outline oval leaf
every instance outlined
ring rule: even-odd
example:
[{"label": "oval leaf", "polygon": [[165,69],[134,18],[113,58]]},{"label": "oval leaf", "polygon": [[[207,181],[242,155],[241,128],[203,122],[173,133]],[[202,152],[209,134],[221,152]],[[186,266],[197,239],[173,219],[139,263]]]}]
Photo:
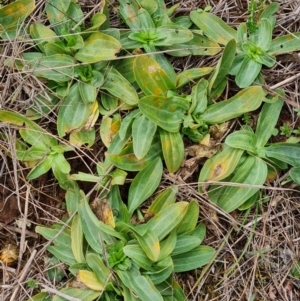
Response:
[{"label": "oval leaf", "polygon": [[248,157],[246,160],[236,172],[231,181],[233,183],[241,183],[241,186],[230,186],[225,189],[218,201],[218,205],[226,212],[231,212],[240,206],[256,193],[260,188],[255,187],[251,187],[251,185],[263,185],[267,177],[268,170],[267,165],[264,161],[259,158],[255,157]]},{"label": "oval leaf", "polygon": [[137,93],[131,84],[114,68],[107,68],[106,70],[107,72],[104,83],[101,87],[101,89],[108,91],[110,93],[114,96],[119,98],[124,102],[129,105],[136,105],[138,102],[138,97]]},{"label": "oval leaf", "polygon": [[119,41],[114,38],[103,33],[98,32],[90,35],[88,39],[84,41],[84,46],[76,53],[75,58],[79,61],[85,63],[94,63],[105,60],[112,60],[116,58],[116,54],[120,51],[121,47],[122,47]]},{"label": "oval leaf", "polygon": [[176,89],[173,83],[170,79],[167,74],[157,62],[153,59],[148,56],[142,55],[144,56],[139,56],[135,59],[133,64],[133,68],[135,79],[143,92],[147,95],[151,95],[162,96],[166,95],[168,90]]},{"label": "oval leaf", "polygon": [[143,169],[138,173],[131,184],[129,189],[128,202],[128,209],[130,214],[132,214],[136,208],[137,209],[139,205],[143,203],[147,198],[151,196],[158,186],[160,182],[162,176],[163,168],[162,163],[160,158],[158,157],[150,163]]},{"label": "oval leaf", "polygon": [[160,129],[159,134],[160,132],[161,143],[163,155],[167,168],[170,173],[174,173],[175,172],[179,169],[183,162],[185,153],[183,140],[180,133],[171,133],[162,129]]},{"label": "oval leaf", "polygon": [[207,246],[200,246],[186,253],[183,253],[172,257],[174,265],[174,271],[177,272],[184,272],[196,269],[201,267],[209,263],[213,258],[215,254],[215,250],[211,247]]},{"label": "oval leaf", "polygon": [[210,38],[219,43],[225,45],[232,39],[237,40],[237,32],[231,27],[222,20],[212,13],[192,11],[190,15],[191,20]]},{"label": "oval leaf", "polygon": [[261,104],[265,97],[265,94],[263,88],[259,86],[252,86],[242,90],[234,96],[227,100],[209,106],[207,110],[200,116],[202,120],[206,123],[211,124],[215,124],[224,122],[237,117],[245,113],[253,111],[257,109]]},{"label": "oval leaf", "polygon": [[140,99],[139,103],[139,107],[142,113],[151,121],[159,126],[165,130],[174,133],[178,133],[185,113],[189,107],[188,102],[184,99],[180,97],[170,97],[170,98],[158,96],[147,96]]},{"label": "oval leaf", "polygon": [[186,212],[188,207],[188,203],[186,202],[179,202],[165,208],[156,215],[147,223],[147,227],[153,231],[158,237],[160,241],[167,235],[180,223],[184,216]]},{"label": "oval leaf", "polygon": [[138,159],[142,158],[146,155],[150,148],[157,128],[156,124],[150,121],[143,115],[141,115],[133,121],[132,128],[132,133],[133,147],[134,153]]},{"label": "oval leaf", "polygon": [[235,169],[239,161],[242,154],[243,154],[243,150],[227,147],[226,146],[224,150],[213,157],[207,160],[201,170],[199,177],[199,192],[202,192],[202,186],[205,181],[219,181],[229,176]]}]

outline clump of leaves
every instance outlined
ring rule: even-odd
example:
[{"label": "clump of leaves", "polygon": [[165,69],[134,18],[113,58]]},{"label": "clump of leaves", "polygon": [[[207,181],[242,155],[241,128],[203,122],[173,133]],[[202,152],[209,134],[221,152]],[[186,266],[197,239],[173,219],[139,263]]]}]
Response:
[{"label": "clump of leaves", "polygon": [[276,23],[276,19],[273,15],[279,9],[279,4],[275,2],[269,5],[259,14],[258,19],[255,25],[256,28],[251,27],[251,30],[248,32],[246,23],[241,23],[236,30],[228,25],[221,19],[211,13],[202,10],[198,11],[191,11],[190,16],[191,20],[202,30],[207,37],[221,44],[226,45],[230,40],[234,39],[238,46],[236,50],[236,56],[228,73],[235,76],[235,80],[238,86],[242,88],[249,86],[255,81],[260,83],[263,79],[260,73],[262,66],[272,67],[276,62],[275,56],[281,54],[300,50],[299,39],[300,33],[298,32],[278,37],[272,40],[272,33]]},{"label": "clump of leaves", "polygon": [[[262,153],[263,148],[271,136],[277,122],[283,103],[281,98],[275,97],[270,100],[271,103],[265,103],[261,111],[258,121],[255,133],[250,126],[244,125],[240,131],[236,131],[227,136],[225,141],[224,150],[219,153],[210,159],[206,161],[200,173],[199,180],[199,192],[207,191],[212,201],[219,205],[225,211],[230,212],[238,208],[242,208],[251,206],[258,196],[259,187],[251,187],[251,185],[257,186],[264,184],[268,173],[268,164],[263,160],[267,158]],[[238,186],[224,186],[212,185],[208,191],[210,184],[206,184],[207,181],[212,182],[222,180],[233,183],[239,183]],[[282,169],[287,167],[283,162],[279,162]],[[277,164],[273,162],[269,162],[274,169]]]},{"label": "clump of leaves", "polygon": [[[53,245],[48,247],[48,251],[68,266],[71,278],[76,276],[76,280],[87,287],[80,289],[70,286],[59,290],[69,296],[78,297],[84,294],[86,300],[93,300],[98,297],[102,300],[113,300],[121,298],[147,301],[160,300],[184,300],[185,296],[181,288],[172,277],[173,273],[191,270],[207,264],[213,257],[215,252],[213,248],[200,245],[205,235],[205,228],[203,224],[197,224],[199,212],[197,201],[183,202],[175,202],[176,187],[171,187],[159,194],[147,211],[145,217],[145,223],[135,224],[130,221],[132,217],[132,210],[128,210],[118,195],[118,190],[116,185],[107,198],[111,201],[101,208],[102,214],[100,221],[92,211],[84,194],[81,192],[82,199],[78,207],[78,213],[74,217],[70,228],[63,224],[55,224],[50,228],[37,226],[36,231],[49,240],[54,238]],[[42,294],[45,299],[49,294],[46,293],[41,293],[31,299],[38,301]],[[118,216],[113,218],[113,210],[118,210]],[[47,297],[51,300],[56,300],[57,297]],[[142,185],[141,178],[137,186]],[[58,232],[62,233],[54,239]]]}]

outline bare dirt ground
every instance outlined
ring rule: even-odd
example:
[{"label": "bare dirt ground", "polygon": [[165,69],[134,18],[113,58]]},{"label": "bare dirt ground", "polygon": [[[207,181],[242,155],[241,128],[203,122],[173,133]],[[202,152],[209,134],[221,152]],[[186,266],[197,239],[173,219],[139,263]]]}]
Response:
[{"label": "bare dirt ground", "polygon": [[[200,218],[207,226],[206,244],[214,247],[218,251],[214,261],[203,269],[177,275],[178,279],[188,295],[188,300],[230,301],[237,300],[276,300],[295,301],[300,300],[300,281],[291,275],[291,269],[300,259],[300,201],[299,188],[289,183],[282,185],[288,174],[279,174],[264,186],[266,195],[262,201],[247,212],[236,211],[227,215],[211,205],[208,199],[198,193],[196,183],[201,165],[188,150],[192,142],[186,142],[187,156],[185,164],[175,176],[165,173],[160,189],[172,184],[179,185],[179,199],[198,199],[201,210]],[[0,301],[19,301],[28,300],[37,290],[29,285],[30,279],[34,279],[39,289],[51,290],[57,287],[47,279],[45,261],[47,254],[44,241],[34,231],[36,225],[50,225],[62,218],[66,214],[64,206],[64,191],[60,189],[51,172],[34,181],[28,182],[25,177],[29,170],[16,160],[14,147],[17,133],[13,127],[0,123],[0,195],[0,255]],[[0,58],[0,108],[22,113],[30,104],[30,97],[42,87],[42,83],[29,74],[25,76],[3,65],[5,58],[13,56],[17,57],[33,45],[29,42],[18,40],[10,42],[0,42],[2,48]],[[271,69],[263,69],[269,87],[283,87],[286,91],[286,102],[278,124],[278,128],[286,122],[296,129],[300,124],[299,119],[292,109],[299,108],[300,90],[300,56],[295,52],[277,58],[277,64]],[[189,0],[180,2],[178,14],[187,14],[193,9],[212,5],[212,11],[233,26],[247,20],[247,0]],[[275,36],[300,31],[300,0],[295,0],[279,1],[280,7],[277,17]],[[91,149],[85,149],[86,157],[81,153],[73,153],[71,159],[73,171],[90,166],[93,170],[92,162],[97,160],[105,150],[100,141]],[[173,61],[177,71],[193,66],[214,66],[218,58],[208,57],[190,57]],[[28,22],[42,20],[44,0],[37,2],[37,8]],[[112,24],[118,26],[118,16],[113,13],[116,9],[116,3],[111,3]],[[45,127],[53,127],[51,116],[46,116],[40,124]],[[89,11],[94,4],[93,1],[79,1]],[[2,133],[7,133],[11,140],[7,143],[1,140]],[[254,124],[259,112],[255,112],[250,116]],[[81,187],[87,194],[91,188],[87,185]],[[230,126],[232,130],[240,125],[237,121]],[[170,1],[166,4],[170,6],[180,1]],[[4,148],[11,152],[12,158],[7,155]],[[63,284],[58,282],[57,289]]]}]

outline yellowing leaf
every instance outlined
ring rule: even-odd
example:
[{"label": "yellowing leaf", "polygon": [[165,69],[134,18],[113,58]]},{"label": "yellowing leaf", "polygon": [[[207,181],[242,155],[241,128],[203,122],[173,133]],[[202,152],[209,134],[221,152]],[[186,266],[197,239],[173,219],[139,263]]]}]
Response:
[{"label": "yellowing leaf", "polygon": [[112,60],[116,58],[116,54],[120,51],[121,45],[119,41],[112,37],[102,33],[96,32],[91,35],[85,42],[83,47],[76,53],[75,58],[81,62],[86,63],[94,63],[105,60]]},{"label": "yellowing leaf", "polygon": [[213,157],[207,160],[201,170],[199,178],[199,191],[202,192],[202,185],[206,181],[219,181],[225,178],[231,174],[235,169],[238,163],[240,158],[244,151],[240,149],[230,148],[232,147],[226,147],[224,150]]},{"label": "yellowing leaf", "polygon": [[165,96],[168,90],[176,89],[173,83],[161,66],[157,63],[154,59],[144,55],[143,56],[139,56],[135,59],[133,64],[133,68],[135,79],[141,89],[146,95]]},{"label": "yellowing leaf", "polygon": [[77,275],[77,279],[83,283],[89,288],[93,290],[99,291],[103,291],[104,287],[103,286],[98,280],[95,274],[92,272],[85,270],[79,270]]},{"label": "yellowing leaf", "polygon": [[18,23],[20,23],[34,10],[35,6],[35,1],[33,0],[20,0],[9,4],[0,8],[0,22],[1,26],[0,29],[0,33],[7,28],[12,26]]}]

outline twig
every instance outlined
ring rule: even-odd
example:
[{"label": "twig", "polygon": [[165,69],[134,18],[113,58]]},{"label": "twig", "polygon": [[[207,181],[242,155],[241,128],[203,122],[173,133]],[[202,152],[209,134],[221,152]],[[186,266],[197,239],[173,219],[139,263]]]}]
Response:
[{"label": "twig", "polygon": [[295,75],[280,82],[270,87],[271,90],[273,90],[282,86],[295,80],[300,77],[300,73],[299,73]]},{"label": "twig", "polygon": [[[15,226],[7,225],[3,224],[5,223],[0,222],[0,230],[4,229],[3,228],[13,232],[20,233],[21,235],[22,231],[22,230]],[[38,235],[35,233],[31,231],[27,230],[25,230],[25,234],[28,236],[32,237],[36,239],[38,238]]]},{"label": "twig", "polygon": [[23,214],[21,234],[18,261],[17,273],[18,273],[21,266],[22,258],[26,248],[25,243],[26,230],[27,222],[28,209],[29,199],[30,187],[31,186],[27,185],[26,197],[25,202],[24,214]]},{"label": "twig", "polygon": [[82,300],[68,295],[61,292],[55,289],[49,287],[45,285],[41,284],[41,285],[47,292],[55,294],[66,299],[70,301],[82,301]]},{"label": "twig", "polygon": [[[33,261],[35,257],[37,252],[36,249],[34,249],[31,254],[31,255],[23,269],[19,277],[18,278],[18,283],[21,283],[24,279],[28,271],[29,270],[30,270],[32,262]],[[16,300],[16,296],[20,288],[20,285],[18,285],[14,291],[9,301],[14,301]]]}]

